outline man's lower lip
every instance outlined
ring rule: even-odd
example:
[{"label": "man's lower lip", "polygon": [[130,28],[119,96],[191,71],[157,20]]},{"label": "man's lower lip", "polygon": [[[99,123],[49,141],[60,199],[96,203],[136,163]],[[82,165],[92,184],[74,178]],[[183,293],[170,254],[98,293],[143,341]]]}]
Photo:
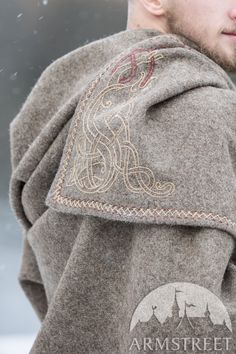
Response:
[{"label": "man's lower lip", "polygon": [[235,41],[236,41],[236,34],[234,34],[222,33],[225,35],[229,38]]}]

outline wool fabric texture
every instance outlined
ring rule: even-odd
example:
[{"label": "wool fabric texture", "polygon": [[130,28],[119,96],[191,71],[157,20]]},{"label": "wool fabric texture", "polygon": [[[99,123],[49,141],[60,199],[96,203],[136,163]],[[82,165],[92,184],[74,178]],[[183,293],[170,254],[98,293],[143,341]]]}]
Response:
[{"label": "wool fabric texture", "polygon": [[[119,354],[153,352],[150,346],[146,348],[132,345],[131,317],[135,324],[145,323],[161,309],[153,301],[138,314],[138,306],[152,290],[159,294],[156,298],[164,309],[166,303],[159,290],[169,285],[168,295],[175,287],[175,300],[193,283],[195,294],[203,288],[221,301],[230,316],[224,318],[224,324],[232,322],[230,335],[235,340],[236,302],[236,255],[235,248],[236,226],[236,88],[228,74],[192,41],[180,35],[165,34],[153,29],[134,29],[122,31],[82,46],[55,60],[43,72],[10,125],[10,138],[12,171],[9,193],[10,203],[17,219],[22,226],[23,244],[22,259],[18,277],[20,284],[41,322],[40,330],[29,354],[61,354],[114,353]],[[221,352],[236,353],[233,340],[230,348]],[[142,332],[138,332],[137,342],[141,342]],[[201,352],[197,347],[188,353]],[[215,304],[208,302],[209,311]]]}]

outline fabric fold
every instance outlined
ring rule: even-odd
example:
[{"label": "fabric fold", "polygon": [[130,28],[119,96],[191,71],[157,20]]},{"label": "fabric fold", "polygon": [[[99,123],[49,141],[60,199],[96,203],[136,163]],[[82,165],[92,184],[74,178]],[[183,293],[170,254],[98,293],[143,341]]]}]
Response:
[{"label": "fabric fold", "polygon": [[18,276],[18,280],[22,289],[29,300],[38,317],[41,322],[44,320],[48,307],[47,299],[44,286],[42,280],[41,275],[38,268],[38,264],[34,254],[26,236],[25,235],[23,242],[23,249],[20,270]]}]

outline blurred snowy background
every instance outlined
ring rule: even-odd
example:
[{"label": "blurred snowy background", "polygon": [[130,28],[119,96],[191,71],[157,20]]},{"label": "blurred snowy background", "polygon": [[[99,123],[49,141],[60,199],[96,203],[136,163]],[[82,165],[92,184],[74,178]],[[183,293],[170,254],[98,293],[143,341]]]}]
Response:
[{"label": "blurred snowy background", "polygon": [[9,123],[18,112],[22,104],[41,73],[52,61],[74,49],[91,41],[119,31],[126,28],[127,15],[126,0],[1,0],[0,5],[0,104],[1,109],[0,128],[0,141],[1,145],[0,154],[1,175],[0,190],[0,335],[0,354],[28,354],[40,326],[39,322],[30,304],[27,300],[17,281],[17,277],[20,264],[22,241],[21,230],[14,218],[8,204],[8,188],[10,172],[9,139]]}]

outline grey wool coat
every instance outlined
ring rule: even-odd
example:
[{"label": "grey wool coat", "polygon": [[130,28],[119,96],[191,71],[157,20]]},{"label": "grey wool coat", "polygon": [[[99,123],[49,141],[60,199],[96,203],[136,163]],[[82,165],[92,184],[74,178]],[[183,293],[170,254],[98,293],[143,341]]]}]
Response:
[{"label": "grey wool coat", "polygon": [[182,36],[162,33],[152,29],[128,29],[77,48],[51,63],[42,73],[17,115],[10,124],[10,136],[12,171],[9,194],[11,206],[22,228],[23,242],[22,260],[18,280],[41,322],[41,327],[29,354],[110,354],[147,353],[235,353],[236,328],[236,254],[235,250],[236,220],[236,88],[229,75],[193,42]]}]

